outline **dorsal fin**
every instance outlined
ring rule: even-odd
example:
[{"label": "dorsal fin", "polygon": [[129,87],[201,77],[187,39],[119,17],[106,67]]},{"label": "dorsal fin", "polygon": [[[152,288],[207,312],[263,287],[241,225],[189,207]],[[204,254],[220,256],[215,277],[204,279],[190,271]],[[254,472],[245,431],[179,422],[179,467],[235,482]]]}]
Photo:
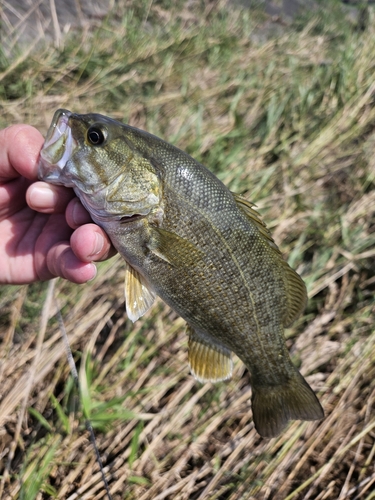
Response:
[{"label": "dorsal fin", "polygon": [[279,260],[281,268],[281,275],[283,280],[287,302],[287,308],[283,320],[283,326],[288,327],[298,318],[305,308],[307,300],[307,294],[305,284],[301,278],[289,265],[283,258],[281,253],[278,247],[274,241],[270,232],[262,220],[260,215],[257,211],[253,209],[253,204],[238,194],[232,193],[238,207],[258,229],[261,235],[264,239],[275,252]]},{"label": "dorsal fin", "polygon": [[271,234],[269,230],[263,221],[260,214],[253,208],[254,204],[253,204],[244,198],[240,195],[232,192],[232,194],[238,207],[248,218],[253,223],[254,223],[262,235],[269,245],[281,255],[281,253],[278,247],[274,241]]},{"label": "dorsal fin", "polygon": [[283,326],[288,327],[301,315],[305,308],[307,303],[307,292],[305,284],[302,279],[289,265],[281,256],[283,268],[283,272],[282,276],[284,283],[287,299],[287,308],[286,313],[283,318]]}]

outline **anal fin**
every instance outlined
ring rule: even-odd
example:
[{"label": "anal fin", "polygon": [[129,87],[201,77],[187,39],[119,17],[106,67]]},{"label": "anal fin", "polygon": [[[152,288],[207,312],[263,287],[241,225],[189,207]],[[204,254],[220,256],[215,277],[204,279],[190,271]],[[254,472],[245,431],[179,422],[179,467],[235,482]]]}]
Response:
[{"label": "anal fin", "polygon": [[126,262],[125,275],[125,292],[126,308],[129,319],[134,322],[146,312],[152,305],[155,299],[156,295],[154,291],[142,275]]},{"label": "anal fin", "polygon": [[195,378],[201,382],[217,382],[231,378],[233,365],[231,355],[231,351],[224,347],[212,342],[198,333],[188,324],[187,331],[189,338],[189,347],[188,358],[191,371]]}]

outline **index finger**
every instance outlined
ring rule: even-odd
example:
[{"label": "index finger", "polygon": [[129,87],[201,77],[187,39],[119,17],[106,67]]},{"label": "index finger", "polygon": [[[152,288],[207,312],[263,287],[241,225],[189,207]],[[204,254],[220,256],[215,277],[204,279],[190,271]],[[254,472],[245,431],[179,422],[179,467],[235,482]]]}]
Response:
[{"label": "index finger", "polygon": [[0,182],[5,182],[15,178],[21,175],[31,180],[37,180],[37,170],[39,154],[44,141],[43,137],[38,130],[31,126],[23,124],[10,126],[0,131]]}]

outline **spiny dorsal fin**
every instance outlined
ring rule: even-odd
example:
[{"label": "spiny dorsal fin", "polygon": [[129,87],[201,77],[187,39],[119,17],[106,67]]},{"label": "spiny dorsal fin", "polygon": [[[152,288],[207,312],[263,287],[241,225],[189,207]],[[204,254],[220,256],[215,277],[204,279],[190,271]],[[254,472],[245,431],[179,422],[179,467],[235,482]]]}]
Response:
[{"label": "spiny dorsal fin", "polygon": [[192,373],[197,380],[201,382],[216,382],[229,379],[232,375],[232,365],[231,353],[228,349],[200,336],[190,325],[187,325],[187,331],[189,338],[189,349],[188,356],[190,368]]},{"label": "spiny dorsal fin", "polygon": [[125,261],[126,266],[125,269],[125,294],[126,308],[129,319],[130,319],[134,322],[146,312],[152,305],[156,296],[155,293],[151,287],[146,281],[144,277]]},{"label": "spiny dorsal fin", "polygon": [[271,234],[269,230],[261,218],[260,214],[252,207],[255,205],[248,201],[240,195],[232,192],[232,194],[238,207],[248,218],[251,222],[255,224],[258,229],[267,242],[277,253],[281,255],[280,251],[278,247],[274,241]]},{"label": "spiny dorsal fin", "polygon": [[280,259],[281,273],[284,284],[287,301],[287,309],[283,319],[283,326],[288,327],[297,319],[305,308],[307,300],[307,294],[305,284],[298,274],[293,270],[283,258],[281,253],[278,247],[274,241],[270,232],[262,220],[260,214],[252,208],[253,204],[238,194],[232,193],[239,209],[254,223],[265,240],[275,252]]}]

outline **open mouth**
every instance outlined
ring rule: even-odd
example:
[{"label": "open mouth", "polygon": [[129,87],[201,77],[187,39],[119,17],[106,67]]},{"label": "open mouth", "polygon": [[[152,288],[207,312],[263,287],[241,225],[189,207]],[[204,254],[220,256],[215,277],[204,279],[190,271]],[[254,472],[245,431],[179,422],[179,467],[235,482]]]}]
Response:
[{"label": "open mouth", "polygon": [[120,221],[118,221],[122,224],[132,222],[136,220],[137,220],[141,219],[145,217],[145,215],[138,214],[134,214],[130,216],[125,216],[121,217]]},{"label": "open mouth", "polygon": [[62,171],[76,149],[77,144],[72,135],[71,129],[69,125],[69,119],[72,113],[69,111],[60,109],[55,112],[53,120],[47,134],[45,142],[40,154],[39,168],[38,173],[39,179],[52,183],[61,183],[61,175]]}]

